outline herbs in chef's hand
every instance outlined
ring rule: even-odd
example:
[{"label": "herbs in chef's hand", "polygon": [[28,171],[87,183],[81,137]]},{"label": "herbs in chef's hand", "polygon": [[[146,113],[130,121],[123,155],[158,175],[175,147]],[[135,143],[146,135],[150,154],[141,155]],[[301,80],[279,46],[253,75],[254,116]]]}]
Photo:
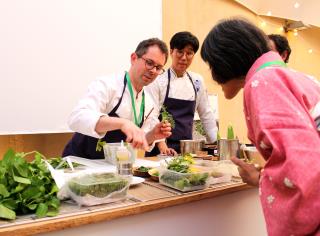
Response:
[{"label": "herbs in chef's hand", "polygon": [[175,125],[175,122],[173,118],[172,114],[171,114],[167,111],[165,106],[163,105],[161,108],[161,114],[162,120],[160,121],[164,122],[162,121],[167,121],[171,124],[171,128],[174,129]]},{"label": "herbs in chef's hand", "polygon": [[[35,212],[37,217],[54,216],[58,214],[60,202],[57,196],[58,189],[51,175],[51,174],[42,158],[43,157],[39,152],[22,153],[17,153],[10,149],[5,154],[3,158],[0,162],[0,218],[11,220],[16,218],[16,214],[22,214]],[[25,160],[25,157],[30,154],[34,154],[34,160],[30,163]]]},{"label": "herbs in chef's hand", "polygon": [[104,145],[106,145],[106,142],[104,141],[101,140],[103,139],[98,139],[96,146],[96,150],[97,152],[101,152],[103,148]]}]

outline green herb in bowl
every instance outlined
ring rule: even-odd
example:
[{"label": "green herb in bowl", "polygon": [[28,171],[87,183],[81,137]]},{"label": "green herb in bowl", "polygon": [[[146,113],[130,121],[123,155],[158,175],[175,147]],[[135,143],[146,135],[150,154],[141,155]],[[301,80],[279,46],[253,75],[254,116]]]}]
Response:
[{"label": "green herb in bowl", "polygon": [[135,176],[144,177],[148,177],[150,176],[148,172],[151,168],[150,167],[140,166],[140,167],[133,169],[133,175]]}]

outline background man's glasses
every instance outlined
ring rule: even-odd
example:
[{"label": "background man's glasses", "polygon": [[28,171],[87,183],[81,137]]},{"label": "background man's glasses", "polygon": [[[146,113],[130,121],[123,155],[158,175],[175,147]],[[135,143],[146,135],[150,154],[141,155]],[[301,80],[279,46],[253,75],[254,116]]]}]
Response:
[{"label": "background man's glasses", "polygon": [[186,58],[188,59],[192,59],[194,56],[195,55],[193,51],[185,51],[176,49],[176,54],[178,58],[179,56],[179,58],[184,56],[184,54],[186,54]]},{"label": "background man's glasses", "polygon": [[139,57],[145,61],[145,67],[149,70],[153,70],[153,68],[156,68],[156,72],[157,74],[161,74],[165,72],[166,71],[162,68],[164,67],[160,65],[156,65],[153,60],[141,57]]}]

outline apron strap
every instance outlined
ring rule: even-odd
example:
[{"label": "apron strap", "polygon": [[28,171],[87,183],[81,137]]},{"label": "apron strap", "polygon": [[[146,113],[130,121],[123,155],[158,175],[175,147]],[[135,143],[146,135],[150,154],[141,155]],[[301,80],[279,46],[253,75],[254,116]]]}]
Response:
[{"label": "apron strap", "polygon": [[189,73],[187,71],[187,76],[188,76],[190,81],[191,81],[195,94],[195,102],[197,98],[197,92],[192,79]]},{"label": "apron strap", "polygon": [[[168,70],[168,81],[166,93],[164,102],[163,102],[164,104],[169,95],[170,85],[171,78],[170,67]],[[194,85],[193,81],[189,73],[187,72],[186,72],[189,79],[193,87],[195,94],[195,102],[197,98],[197,92]]]},{"label": "apron strap", "polygon": [[122,100],[125,90],[127,82],[126,78],[126,74],[125,73],[124,80],[124,87],[120,98],[117,104],[108,115],[112,116],[113,115],[115,114],[119,107],[122,101]]}]

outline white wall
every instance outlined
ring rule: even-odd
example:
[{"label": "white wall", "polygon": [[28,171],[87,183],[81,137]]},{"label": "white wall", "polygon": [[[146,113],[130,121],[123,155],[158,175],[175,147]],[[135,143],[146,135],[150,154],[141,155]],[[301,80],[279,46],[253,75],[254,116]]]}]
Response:
[{"label": "white wall", "polygon": [[0,134],[48,133],[69,131],[66,122],[68,115],[79,99],[84,93],[89,83],[98,76],[128,69],[130,65],[130,55],[141,40],[152,37],[162,37],[162,0],[134,0],[40,0],[0,0],[0,116]]}]

